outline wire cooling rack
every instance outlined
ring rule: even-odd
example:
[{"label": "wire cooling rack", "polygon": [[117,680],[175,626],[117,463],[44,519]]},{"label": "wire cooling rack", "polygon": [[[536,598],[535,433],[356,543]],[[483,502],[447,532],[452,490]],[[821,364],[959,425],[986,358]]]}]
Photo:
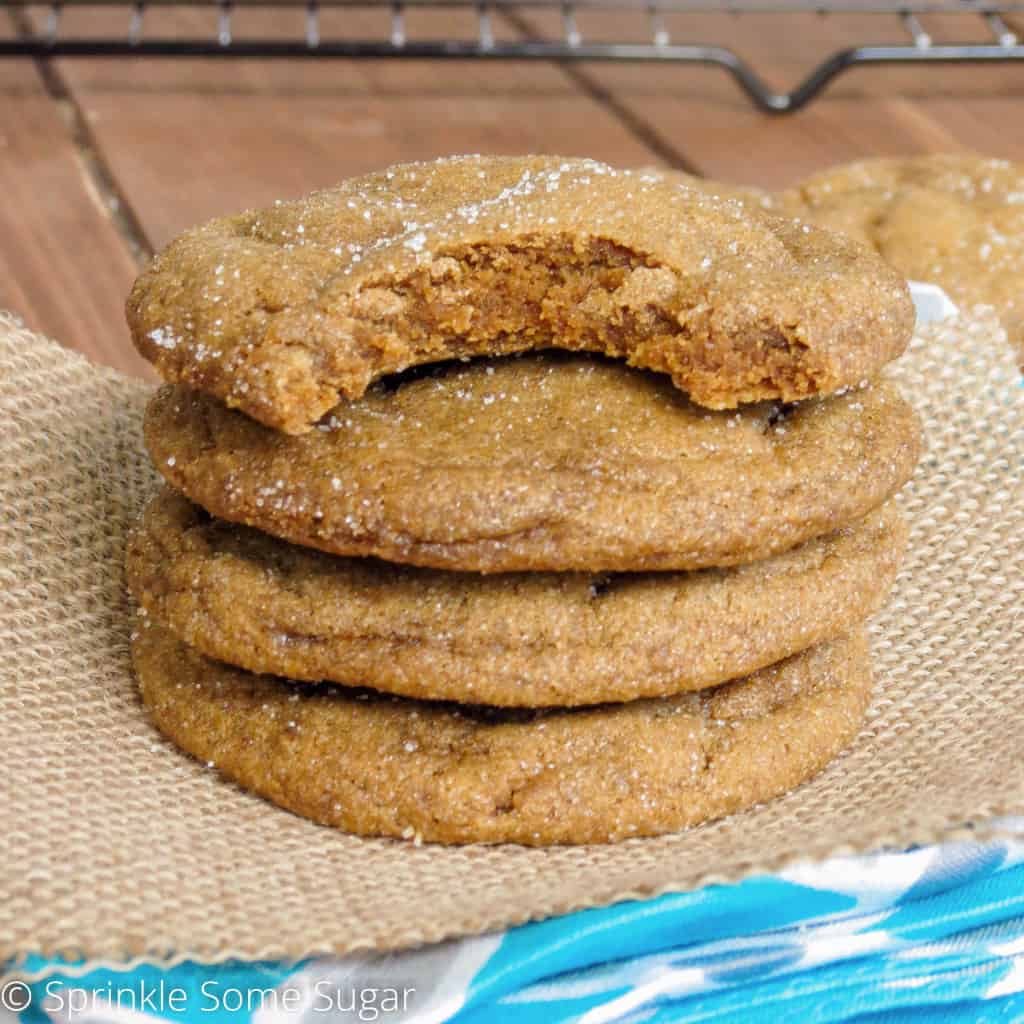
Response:
[{"label": "wire cooling rack", "polygon": [[[1024,0],[998,3],[985,0],[908,0],[892,3],[869,0],[726,0],[717,4],[708,0],[242,0],[69,0],[44,4],[2,2],[0,6],[19,12],[20,31],[12,38],[0,40],[0,56],[58,57],[349,58],[611,61],[714,65],[727,71],[756,105],[767,112],[784,113],[802,108],[842,72],[859,65],[938,65],[1024,62],[1024,45],[1008,19],[1024,13]],[[754,67],[725,42],[698,42],[674,37],[667,25],[669,13],[726,12],[741,17],[746,14],[855,14],[897,17],[900,37],[884,44],[850,45],[827,55],[789,92],[774,91]],[[159,7],[214,7],[217,16],[210,35],[189,37],[149,34],[146,30],[146,9]],[[298,8],[304,9],[304,29],[291,38],[250,38],[235,34],[236,17],[246,8]],[[461,10],[472,11],[477,31],[470,38],[414,38],[405,31],[407,10]],[[388,28],[372,39],[340,37],[323,31],[321,13],[324,8],[386,11]],[[579,28],[578,10],[616,11],[634,16],[642,29],[639,41],[590,41]],[[118,36],[92,37],[62,30],[62,13],[67,7],[124,8],[124,30]],[[544,36],[530,31],[511,41],[496,37],[494,18],[540,10],[557,12],[560,32]],[[981,41],[935,43],[926,26],[930,15],[963,14],[985,35]],[[529,17],[516,23],[529,27]]]}]

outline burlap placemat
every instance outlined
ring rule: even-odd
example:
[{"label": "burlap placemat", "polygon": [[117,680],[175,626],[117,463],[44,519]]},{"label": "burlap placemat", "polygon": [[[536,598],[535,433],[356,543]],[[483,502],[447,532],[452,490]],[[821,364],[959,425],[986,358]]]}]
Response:
[{"label": "burlap placemat", "polygon": [[894,370],[926,420],[930,451],[904,498],[913,526],[910,556],[891,605],[873,627],[879,690],[870,720],[856,747],[816,781],[770,805],[684,834],[605,847],[537,850],[514,847],[449,849],[352,838],[309,823],[242,792],[164,742],[145,720],[128,667],[129,606],[120,579],[122,548],[129,523],[156,482],[140,444],[140,419],[148,387],[94,367],[0,315],[2,530],[0,537],[0,785],[3,791],[0,843],[0,958],[32,951],[99,958],[262,958],[397,947],[495,928],[570,910],[779,868],[793,859],[948,837],[966,824],[1024,810],[1024,392],[994,319],[933,330]]}]

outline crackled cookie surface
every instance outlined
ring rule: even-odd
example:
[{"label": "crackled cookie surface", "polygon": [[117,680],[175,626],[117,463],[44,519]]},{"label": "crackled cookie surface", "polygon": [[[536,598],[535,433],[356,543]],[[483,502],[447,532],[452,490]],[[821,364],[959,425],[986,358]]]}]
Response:
[{"label": "crackled cookie surface", "polygon": [[870,701],[871,677],[866,641],[861,632],[816,647],[738,681],[698,693],[584,709],[528,712],[431,703],[322,686],[302,685],[242,671],[205,658],[153,623],[138,630],[132,650],[142,697],[156,726],[179,746],[252,791],[303,816],[358,834],[413,838],[445,843],[514,842],[532,845],[603,842],[673,831],[733,812],[781,794],[817,773],[855,737]]},{"label": "crackled cookie surface", "polygon": [[213,519],[167,488],[154,499],[128,548],[127,580],[143,611],[205,655],[246,669],[310,681],[326,680],[422,698],[504,706],[570,706],[674,694],[733,680],[854,627],[879,607],[891,585],[905,545],[905,529],[896,507],[888,507],[849,527],[762,562],[734,569],[684,573],[602,575],[533,573],[486,576],[402,567],[373,560],[339,558],[291,545],[246,528]]},{"label": "crackled cookie surface", "polygon": [[960,306],[991,305],[996,308],[1011,339],[1024,358],[1024,165],[967,154],[953,154],[867,161],[825,170],[778,197],[781,209],[865,242],[908,278],[940,284]]},{"label": "crackled cookie surface", "polygon": [[835,391],[869,376],[904,349],[911,332],[914,314],[904,282],[882,261],[845,238],[674,185],[653,174],[615,170],[594,161],[539,157],[463,157],[396,167],[296,201],[211,222],[173,241],[136,283],[126,309],[135,344],[167,380],[210,394],[270,426],[295,434],[307,431],[343,397],[358,398],[375,379],[414,365],[456,357],[555,347],[600,352],[667,375],[699,404],[719,409],[765,399],[794,400]]},{"label": "crackled cookie surface", "polygon": [[376,387],[363,398],[339,405],[317,430],[297,438],[274,431],[202,394],[171,387],[158,392],[147,411],[145,435],[155,466],[174,487],[219,518],[247,524],[290,541],[331,552],[448,569],[483,571],[688,569],[751,562],[839,528],[878,505],[909,478],[920,453],[920,429],[915,413],[888,383],[871,384],[830,398],[787,405],[764,403],[733,411],[710,411],[692,404],[663,377],[590,356],[545,354],[445,366],[417,379]]}]

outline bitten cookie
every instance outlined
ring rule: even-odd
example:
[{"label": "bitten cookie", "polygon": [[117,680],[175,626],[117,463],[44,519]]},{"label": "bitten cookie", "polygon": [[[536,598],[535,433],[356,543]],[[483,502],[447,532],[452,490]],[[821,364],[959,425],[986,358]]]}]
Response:
[{"label": "bitten cookie", "polygon": [[734,569],[696,572],[592,576],[579,574],[506,574],[488,576],[401,567],[374,560],[339,558],[291,545],[250,529],[215,520],[168,488],[156,496],[128,546],[127,581],[145,613],[207,656],[250,670],[310,681],[326,680],[420,698],[504,706],[572,706],[677,694],[738,678],[848,630],[877,610],[889,590],[902,556],[907,533],[898,510],[891,505],[844,529],[767,560]]},{"label": "bitten cookie", "polygon": [[202,394],[171,387],[158,393],[147,411],[145,437],[156,467],[174,487],[219,518],[247,524],[296,543],[336,553],[442,568],[475,571],[612,571],[688,569],[753,562],[844,526],[883,502],[910,477],[921,451],[920,423],[889,383],[870,384],[841,395],[786,406],[768,403],[717,413],[694,405],[664,377],[593,357],[549,354],[448,365],[418,379],[380,384],[361,399],[340,405],[315,431],[297,438],[274,431]]},{"label": "bitten cookie", "polygon": [[990,305],[996,308],[1010,337],[1024,358],[1024,166],[967,154],[949,154],[869,161],[831,168],[780,195],[777,203],[787,212],[865,242],[908,278],[940,284],[960,306]]},{"label": "bitten cookie", "polygon": [[904,349],[912,331],[913,311],[906,285],[883,261],[843,237],[678,187],[653,174],[616,170],[594,161],[541,157],[463,157],[395,167],[297,201],[210,222],[173,241],[134,285],[126,310],[135,344],[167,380],[210,394],[272,427],[294,434],[306,432],[343,397],[358,398],[375,379],[414,365],[452,358],[554,347],[601,352],[665,374],[701,405],[719,409],[765,399],[795,400],[833,392],[870,376]]},{"label": "bitten cookie", "polygon": [[864,633],[821,645],[739,681],[690,695],[565,711],[530,712],[462,707],[304,685],[247,673],[204,658],[157,625],[138,630],[132,649],[143,700],[156,726],[176,744],[250,790],[301,815],[357,834],[413,838],[445,843],[514,842],[532,845],[604,842],[677,830],[778,796],[817,773],[851,741],[861,725],[870,700],[871,676]]}]

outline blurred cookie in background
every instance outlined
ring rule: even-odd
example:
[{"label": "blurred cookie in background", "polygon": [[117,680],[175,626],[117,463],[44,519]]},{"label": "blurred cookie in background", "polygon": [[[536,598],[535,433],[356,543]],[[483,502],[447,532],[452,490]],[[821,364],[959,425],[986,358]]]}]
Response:
[{"label": "blurred cookie in background", "polygon": [[994,306],[1020,358],[1024,361],[1024,165],[968,154],[939,154],[897,159],[877,159],[834,167],[820,172],[774,197],[774,208],[863,241],[909,279],[939,284],[956,304],[966,309],[981,305]]}]

